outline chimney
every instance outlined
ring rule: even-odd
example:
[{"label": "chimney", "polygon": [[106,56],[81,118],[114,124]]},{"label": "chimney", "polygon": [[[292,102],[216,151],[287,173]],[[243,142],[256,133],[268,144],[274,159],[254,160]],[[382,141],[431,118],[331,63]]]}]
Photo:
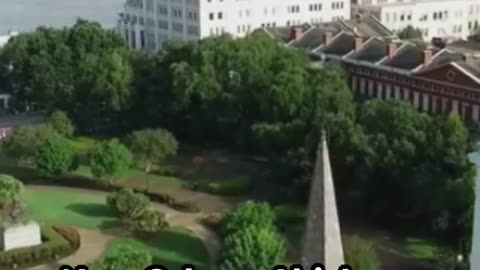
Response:
[{"label": "chimney", "polygon": [[303,31],[301,27],[293,27],[291,31],[291,39],[294,40],[298,40],[302,38],[303,36]]},{"label": "chimney", "polygon": [[359,37],[355,37],[354,42],[354,50],[357,51],[358,51],[363,44],[363,38]]},{"label": "chimney", "polygon": [[327,46],[331,43],[333,37],[333,33],[331,32],[326,32],[324,35],[324,45]]},{"label": "chimney", "polygon": [[387,46],[386,53],[388,57],[388,58],[392,58],[396,53],[397,49],[397,45],[394,43],[389,43]]},{"label": "chimney", "polygon": [[431,61],[433,54],[432,50],[426,49],[427,50],[423,50],[422,54],[423,64],[425,66],[427,66]]}]

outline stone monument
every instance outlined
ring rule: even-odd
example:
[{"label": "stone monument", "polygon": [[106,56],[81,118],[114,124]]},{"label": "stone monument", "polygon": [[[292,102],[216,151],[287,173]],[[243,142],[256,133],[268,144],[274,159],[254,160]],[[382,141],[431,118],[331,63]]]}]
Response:
[{"label": "stone monument", "polygon": [[0,175],[0,251],[6,251],[14,249],[33,246],[41,244],[41,232],[39,224],[28,219],[27,208],[25,204],[21,202],[20,197],[23,190],[23,186],[21,182],[11,176],[5,175]]},{"label": "stone monument", "polygon": [[335,192],[329,157],[328,147],[325,136],[323,134],[318,147],[314,171],[312,179],[307,216],[306,228],[304,238],[304,244],[302,258],[302,264],[305,269],[309,269],[314,263],[320,263],[324,265],[327,270],[337,269],[341,266],[345,264],[343,249],[341,232],[339,222]]},{"label": "stone monument", "polygon": [[28,247],[38,245],[42,243],[41,238],[41,232],[39,224],[33,221],[28,221],[30,222],[24,223],[11,225],[7,227],[0,231],[0,250],[6,251],[18,248]]}]

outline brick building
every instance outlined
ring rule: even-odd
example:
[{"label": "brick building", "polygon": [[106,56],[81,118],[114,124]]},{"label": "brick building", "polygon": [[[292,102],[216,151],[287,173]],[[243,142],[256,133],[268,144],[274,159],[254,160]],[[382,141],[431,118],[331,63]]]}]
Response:
[{"label": "brick building", "polygon": [[480,60],[471,54],[467,56],[447,48],[442,49],[418,45],[393,38],[381,27],[366,26],[351,28],[339,26],[340,22],[334,22],[329,24],[313,25],[306,25],[290,28],[263,29],[268,35],[285,43],[287,47],[309,50],[314,61],[335,60],[343,63],[349,75],[349,83],[354,94],[360,98],[379,98],[385,100],[393,99],[409,101],[422,111],[433,113],[445,113],[456,112],[466,120],[480,121]]}]

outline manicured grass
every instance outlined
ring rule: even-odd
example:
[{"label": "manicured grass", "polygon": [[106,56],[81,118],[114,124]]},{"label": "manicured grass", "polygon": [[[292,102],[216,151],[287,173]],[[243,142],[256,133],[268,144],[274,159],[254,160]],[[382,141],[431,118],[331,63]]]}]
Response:
[{"label": "manicured grass", "polygon": [[114,215],[110,209],[106,206],[105,200],[105,196],[101,196],[93,194],[83,193],[69,193],[58,191],[43,191],[31,190],[27,188],[25,193],[24,198],[30,209],[32,215],[35,220],[51,224],[66,224],[91,229],[101,228],[112,223],[115,219]]},{"label": "manicured grass", "polygon": [[92,151],[97,143],[100,142],[96,139],[87,137],[75,137],[71,139],[71,142],[75,149],[79,154],[86,154]]},{"label": "manicured grass", "polygon": [[189,230],[183,227],[174,227],[160,232],[154,237],[149,237],[148,239],[126,238],[117,239],[112,242],[110,248],[119,245],[129,245],[141,249],[148,250],[152,255],[153,259],[153,263],[162,265],[170,269],[181,269],[181,266],[185,264],[193,264],[197,270],[209,270],[208,253],[202,241]]},{"label": "manicured grass", "polygon": [[433,241],[424,238],[412,237],[403,237],[397,239],[397,243],[402,250],[411,256],[420,259],[430,259],[434,258],[436,249],[443,246],[442,245]]}]

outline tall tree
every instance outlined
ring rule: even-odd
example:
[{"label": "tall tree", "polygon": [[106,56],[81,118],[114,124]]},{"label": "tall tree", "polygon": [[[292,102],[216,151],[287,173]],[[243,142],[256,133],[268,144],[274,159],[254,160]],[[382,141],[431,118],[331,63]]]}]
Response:
[{"label": "tall tree", "polygon": [[107,141],[100,144],[97,147],[91,154],[90,159],[90,167],[93,175],[99,178],[108,177],[108,183],[111,185],[113,182],[115,176],[125,170],[131,165],[132,161],[132,155],[126,146],[122,144],[116,139],[111,140]]}]

